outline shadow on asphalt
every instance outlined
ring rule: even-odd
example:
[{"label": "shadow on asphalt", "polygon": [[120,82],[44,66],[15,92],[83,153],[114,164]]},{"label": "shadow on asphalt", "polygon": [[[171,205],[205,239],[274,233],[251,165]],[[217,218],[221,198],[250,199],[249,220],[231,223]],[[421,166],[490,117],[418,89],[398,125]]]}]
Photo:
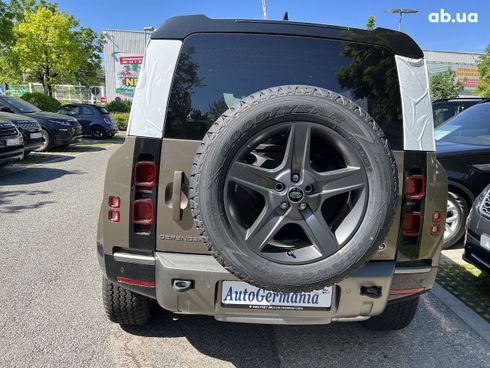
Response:
[{"label": "shadow on asphalt", "polygon": [[50,201],[42,200],[38,202],[24,205],[10,205],[14,202],[14,198],[20,195],[23,196],[35,196],[38,198],[52,193],[51,191],[37,190],[33,190],[31,191],[0,191],[0,213],[14,213],[26,210],[44,207],[49,204],[55,203],[54,201]]},{"label": "shadow on asphalt", "polygon": [[[335,366],[352,366],[352,358],[350,352],[355,350],[359,351],[370,349],[371,342],[380,339],[380,346],[388,340],[403,347],[403,337],[396,332],[392,333],[370,331],[356,323],[340,323],[328,325],[308,326],[278,326],[255,324],[245,324],[220,322],[211,317],[205,316],[179,316],[160,310],[147,326],[120,326],[124,331],[130,334],[143,337],[155,337],[163,339],[185,337],[190,344],[202,354],[217,359],[230,362],[236,367],[240,368],[263,367],[279,367],[282,360],[289,361],[302,360],[297,362],[297,366],[316,366],[330,357],[336,362]],[[386,358],[381,352],[377,352],[378,358]],[[336,356],[332,357],[332,351]]]},{"label": "shadow on asphalt", "polygon": [[[4,176],[0,176],[0,189],[7,186],[18,185],[34,184],[46,182],[60,178],[67,175],[75,175],[84,174],[84,171],[75,170],[67,171],[67,170],[51,168],[41,167],[29,167],[24,170],[12,173],[12,174]],[[0,199],[2,195],[0,191]]]}]

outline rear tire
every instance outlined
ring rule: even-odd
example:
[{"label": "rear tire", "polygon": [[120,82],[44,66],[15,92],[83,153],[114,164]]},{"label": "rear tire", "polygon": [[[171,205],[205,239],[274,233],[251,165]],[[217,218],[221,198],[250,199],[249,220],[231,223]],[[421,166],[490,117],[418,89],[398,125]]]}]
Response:
[{"label": "rear tire", "polygon": [[399,330],[407,327],[411,323],[415,316],[418,308],[419,300],[419,296],[405,301],[394,302],[388,305],[383,313],[379,315],[362,322],[363,326],[369,329],[383,331]]},{"label": "rear tire", "polygon": [[103,301],[106,314],[110,321],[124,325],[143,325],[151,319],[154,303],[153,299],[147,297],[133,292],[117,285],[116,285],[103,277],[102,287]]},{"label": "rear tire", "polygon": [[92,127],[91,132],[92,137],[95,139],[103,139],[107,138],[107,133],[104,128],[103,128],[99,126],[94,126],[96,127]]}]

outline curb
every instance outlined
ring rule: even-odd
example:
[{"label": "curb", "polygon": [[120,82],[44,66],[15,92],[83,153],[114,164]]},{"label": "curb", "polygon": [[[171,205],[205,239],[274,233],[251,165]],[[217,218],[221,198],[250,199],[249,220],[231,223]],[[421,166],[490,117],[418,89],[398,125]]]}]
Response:
[{"label": "curb", "polygon": [[468,325],[490,345],[490,323],[489,323],[468,307],[462,302],[441,286],[439,284],[435,283],[430,293],[441,301],[464,322]]}]

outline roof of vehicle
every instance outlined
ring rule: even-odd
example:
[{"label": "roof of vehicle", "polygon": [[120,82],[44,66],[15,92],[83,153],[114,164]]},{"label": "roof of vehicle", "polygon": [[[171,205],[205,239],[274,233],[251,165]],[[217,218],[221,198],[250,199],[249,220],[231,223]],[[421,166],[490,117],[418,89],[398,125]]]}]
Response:
[{"label": "roof of vehicle", "polygon": [[203,15],[190,15],[170,18],[161,25],[157,30],[152,33],[151,39],[171,39],[182,40],[193,34],[200,33],[237,33],[260,34],[291,35],[334,39],[359,42],[387,47],[395,54],[417,59],[425,57],[423,52],[413,39],[404,33],[382,28],[377,28],[371,31],[354,28],[308,23],[285,21],[259,20],[224,19],[211,19]]},{"label": "roof of vehicle", "polygon": [[490,101],[490,98],[474,96],[462,96],[464,97],[452,98],[447,98],[435,100],[434,99],[433,103],[445,102],[449,102],[472,101]]},{"label": "roof of vehicle", "polygon": [[68,106],[87,106],[98,107],[98,106],[94,104],[84,103],[69,103],[65,104],[59,107]]}]

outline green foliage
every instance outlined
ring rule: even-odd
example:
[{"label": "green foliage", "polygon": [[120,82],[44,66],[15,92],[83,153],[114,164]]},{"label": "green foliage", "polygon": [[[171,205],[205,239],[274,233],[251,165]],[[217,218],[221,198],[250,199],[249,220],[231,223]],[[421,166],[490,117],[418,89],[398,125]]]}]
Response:
[{"label": "green foliage", "polygon": [[366,27],[367,30],[374,30],[376,26],[375,25],[375,17],[373,16],[369,16],[367,20]]},{"label": "green foliage", "polygon": [[34,105],[44,111],[53,111],[58,108],[61,104],[58,100],[52,97],[42,94],[44,93],[35,92],[31,93],[26,93],[20,98]]},{"label": "green foliage", "polygon": [[456,82],[456,75],[454,71],[445,71],[447,72],[440,73],[433,76],[431,82],[431,91],[432,99],[434,100],[446,98],[451,98],[458,97],[461,92],[463,91],[464,87],[460,82]]},{"label": "green foliage", "polygon": [[478,62],[478,70],[480,74],[480,79],[479,83],[477,87],[476,94],[483,97],[490,97],[490,44],[486,49],[486,53],[481,56]]},{"label": "green foliage", "polygon": [[129,113],[131,109],[131,101],[129,100],[123,100],[117,101],[115,100],[105,105],[105,107],[109,112],[116,113]]},{"label": "green foliage", "polygon": [[[43,85],[45,94],[52,96],[53,84],[70,84],[80,83],[84,85],[94,84],[96,78],[101,72],[101,55],[104,38],[89,28],[80,27],[79,22],[74,17],[59,10],[56,4],[41,0],[10,0],[9,13],[9,20],[12,24],[10,35],[11,40],[9,44],[0,48],[0,73],[2,81],[10,83],[27,82],[39,82]],[[0,5],[0,26],[2,26],[2,9]],[[2,35],[0,30],[0,44]],[[9,30],[8,25],[4,29]]]},{"label": "green foliage", "polygon": [[114,113],[112,114],[116,120],[119,130],[126,131],[128,126],[129,118],[129,113]]}]

